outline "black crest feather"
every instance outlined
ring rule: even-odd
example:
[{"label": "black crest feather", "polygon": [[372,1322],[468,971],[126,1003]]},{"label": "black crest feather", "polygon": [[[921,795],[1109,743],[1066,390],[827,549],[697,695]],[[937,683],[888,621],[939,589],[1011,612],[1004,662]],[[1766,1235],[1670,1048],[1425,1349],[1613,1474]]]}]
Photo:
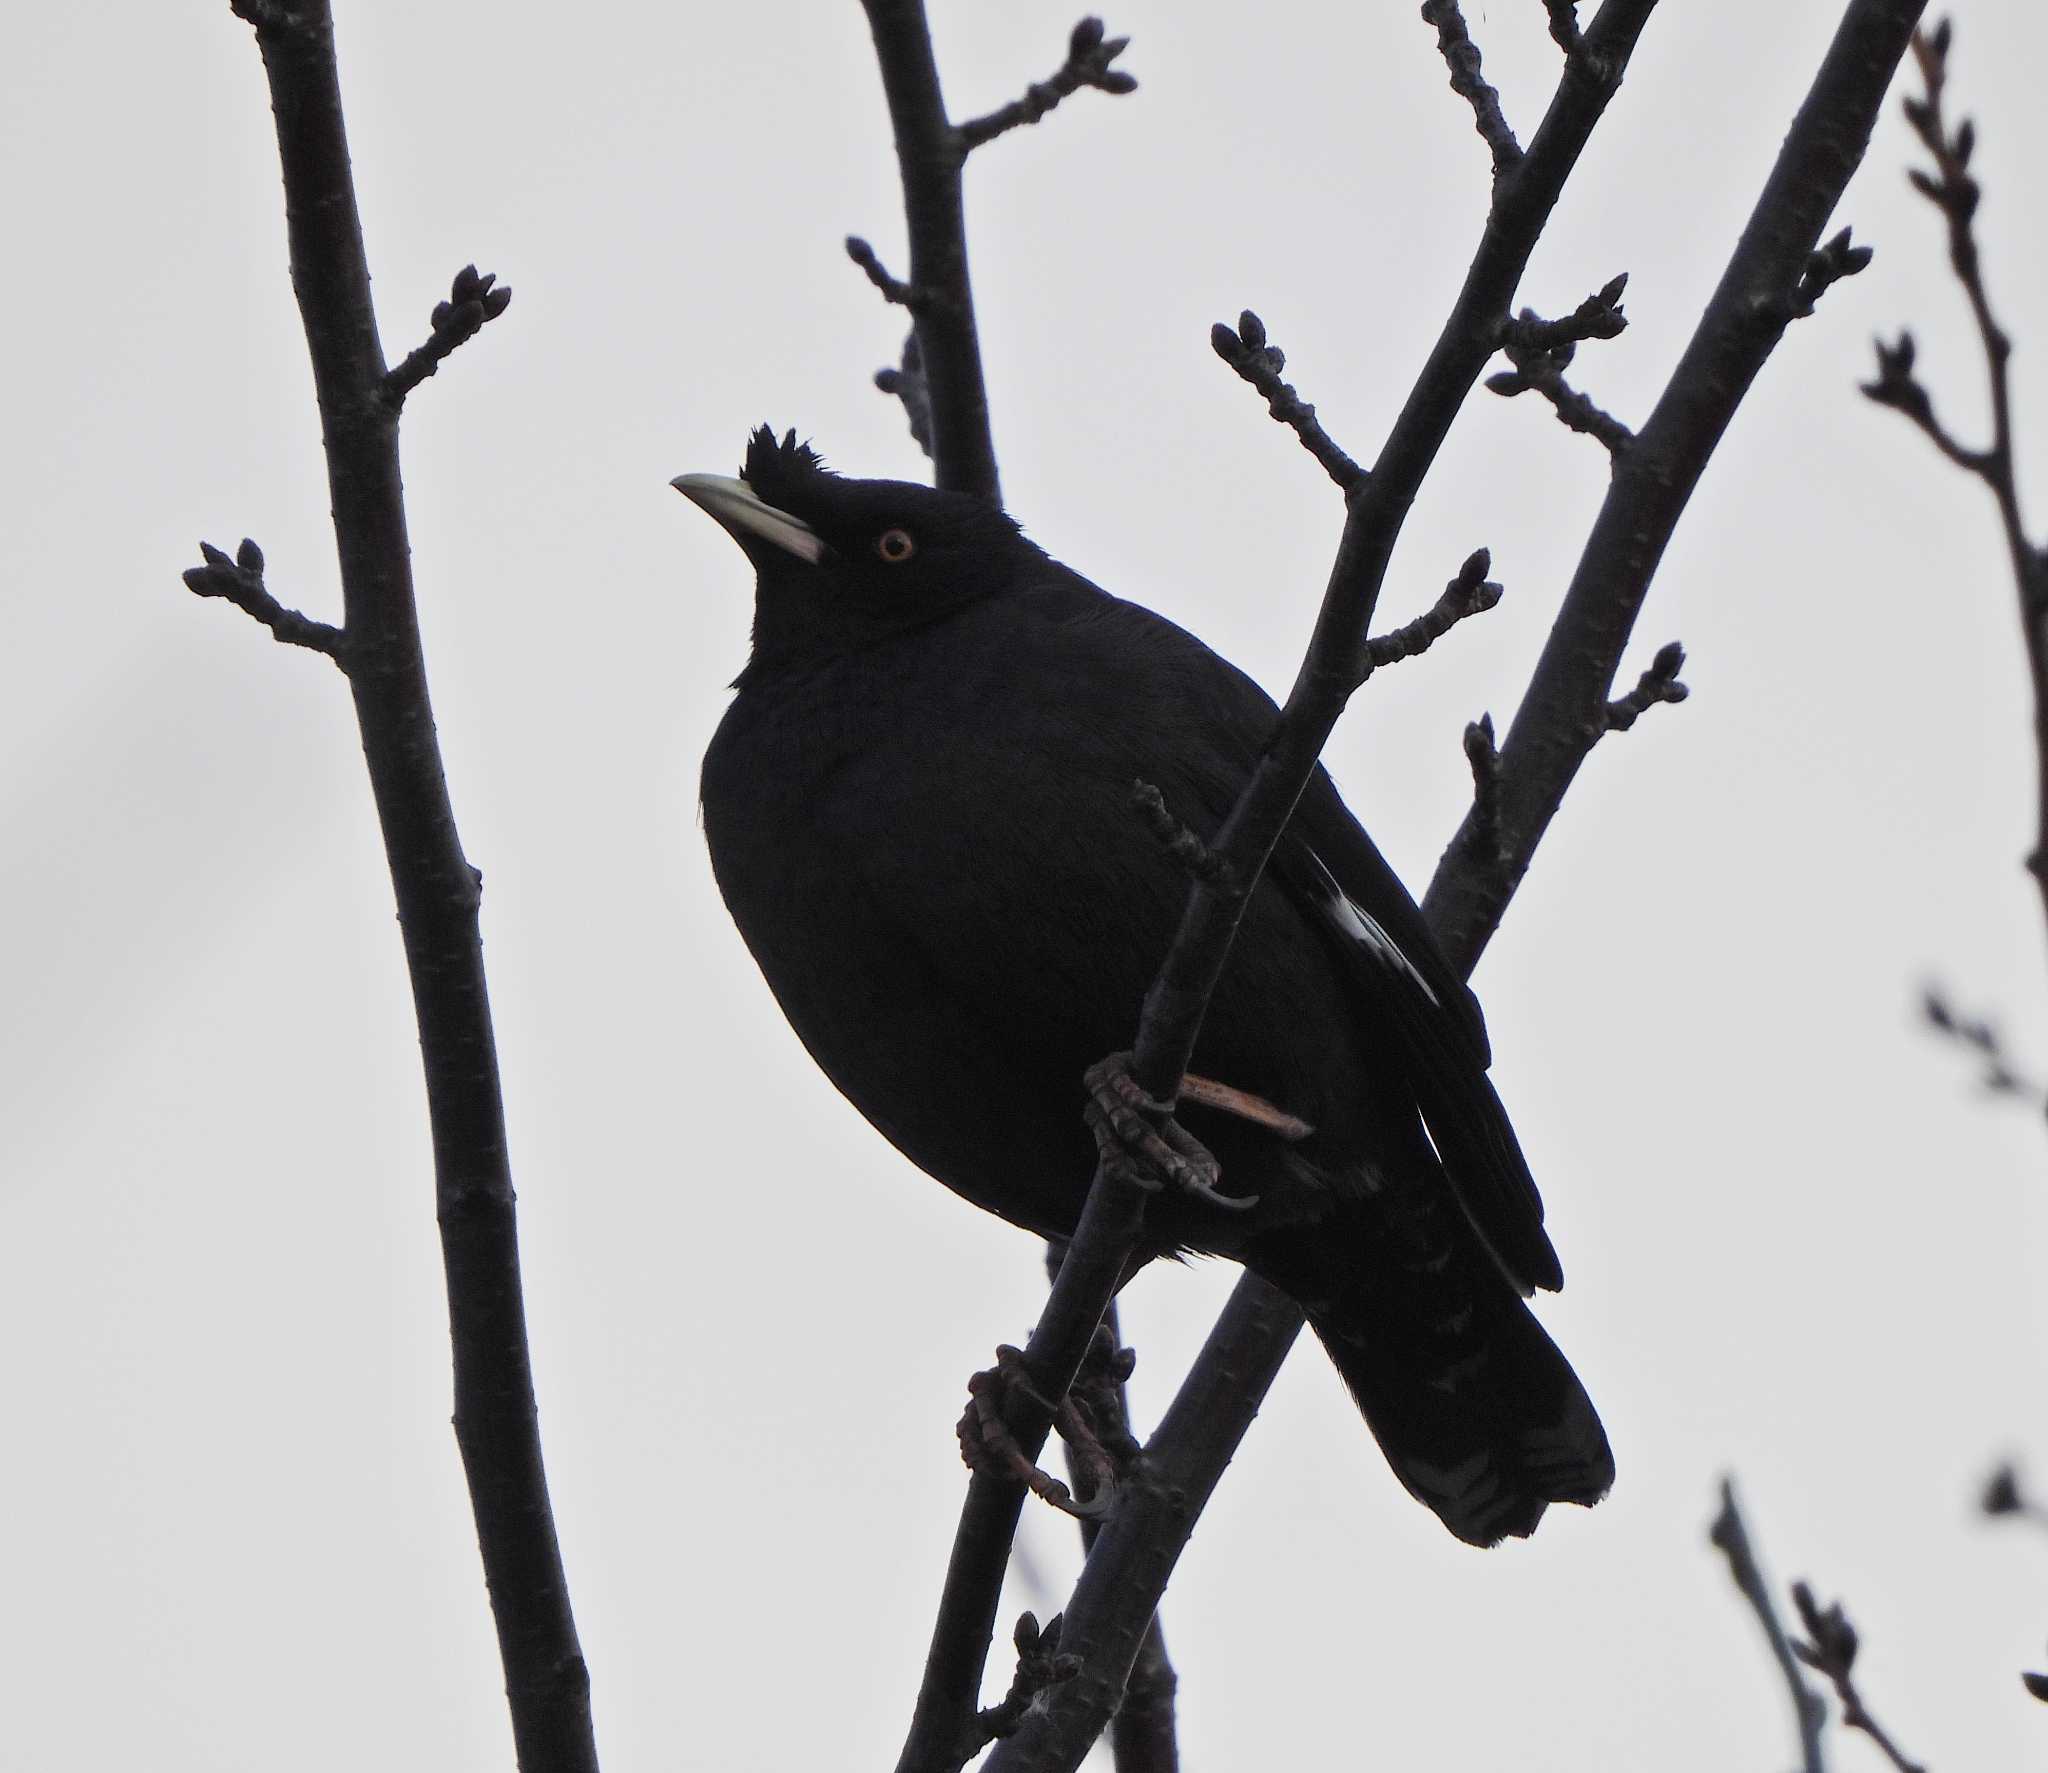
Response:
[{"label": "black crest feather", "polygon": [[764,423],[751,434],[741,473],[744,480],[761,499],[777,508],[794,510],[790,495],[797,494],[797,503],[801,503],[800,489],[831,473],[818,451],[808,442],[799,442],[793,427],[778,440],[771,426]]}]

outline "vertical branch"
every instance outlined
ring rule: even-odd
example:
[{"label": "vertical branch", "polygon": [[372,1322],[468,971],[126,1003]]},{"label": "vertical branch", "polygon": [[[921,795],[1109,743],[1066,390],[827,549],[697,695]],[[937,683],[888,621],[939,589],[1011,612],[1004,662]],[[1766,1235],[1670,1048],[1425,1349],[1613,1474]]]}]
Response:
[{"label": "vertical branch", "polygon": [[[392,877],[422,1047],[453,1344],[454,1414],[499,1641],[519,1765],[525,1773],[595,1773],[588,1672],[579,1648],[546,1486],[521,1294],[513,1190],[478,925],[480,879],[461,849],[435,734],[416,613],[400,479],[397,420],[404,395],[446,351],[415,353],[402,377],[388,374],[376,323],[347,147],[328,0],[235,0],[234,11],[255,28],[271,92],[286,198],[292,282],[308,339],[323,433],[345,609],[336,655],[347,671]],[[470,333],[503,309],[507,293],[467,271],[434,331]],[[248,548],[241,567],[260,581],[261,552]]]},{"label": "vertical branch", "polygon": [[967,258],[962,181],[967,148],[946,114],[923,0],[864,0],[892,121],[909,233],[909,286],[919,294],[913,313],[932,430],[931,450],[938,487],[1001,497]]},{"label": "vertical branch", "polygon": [[[1161,1623],[1156,1611],[1147,1626],[1111,1721],[1110,1740],[1115,1773],[1176,1773],[1179,1765],[1176,1717],[1177,1676],[1167,1652]],[[1112,1347],[1121,1347],[1118,1307],[1113,1300],[1103,1314],[1102,1325]],[[1101,1520],[1089,1516],[1079,1521],[1084,1552],[1091,1552],[1101,1531]],[[1127,1434],[1130,1422],[1126,1384],[1119,1379],[1113,1387],[1117,1415]],[[1067,1247],[1062,1240],[1047,1244],[1048,1277],[1055,1281]],[[1080,1491],[1080,1472],[1070,1450],[1069,1470],[1074,1489]]]},{"label": "vertical branch", "polygon": [[1969,306],[1985,364],[1992,428],[1989,446],[1975,450],[1958,443],[1936,415],[1932,399],[1915,374],[1912,335],[1903,333],[1895,346],[1878,346],[1878,377],[1862,391],[1877,403],[1895,408],[1918,426],[1947,458],[1982,481],[1994,498],[2010,558],[2033,694],[2036,777],[2036,839],[2027,863],[2048,910],[2048,551],[2030,541],[2022,512],[2013,444],[2013,405],[2010,378],[2011,339],[1991,306],[1973,223],[1983,190],[1969,168],[1977,133],[1968,117],[1951,126],[1945,101],[1952,28],[1945,20],[1930,33],[1916,34],[1913,50],[1924,85],[1921,96],[1905,100],[1906,116],[1934,162],[1933,172],[1912,168],[1908,178],[1944,218],[1951,268]]}]

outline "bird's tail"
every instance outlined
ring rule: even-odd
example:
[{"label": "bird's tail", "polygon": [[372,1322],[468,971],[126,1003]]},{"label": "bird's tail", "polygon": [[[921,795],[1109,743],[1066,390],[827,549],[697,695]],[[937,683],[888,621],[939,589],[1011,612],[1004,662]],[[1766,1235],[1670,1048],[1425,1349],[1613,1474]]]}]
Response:
[{"label": "bird's tail", "polygon": [[1456,1537],[1480,1547],[1531,1534],[1552,1501],[1591,1505],[1613,1484],[1614,1464],[1604,1429],[1580,1380],[1442,1189],[1394,1218],[1383,1196],[1374,1202],[1371,1227],[1329,1226],[1276,1239],[1253,1259],[1255,1267],[1297,1299],[1348,1386],[1398,1478]]}]

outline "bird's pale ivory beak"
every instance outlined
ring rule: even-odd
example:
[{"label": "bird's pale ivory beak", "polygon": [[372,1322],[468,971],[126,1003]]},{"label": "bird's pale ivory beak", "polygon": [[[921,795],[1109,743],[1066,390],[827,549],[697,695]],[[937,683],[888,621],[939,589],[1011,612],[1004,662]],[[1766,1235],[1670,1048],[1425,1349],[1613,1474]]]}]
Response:
[{"label": "bird's pale ivory beak", "polygon": [[678,476],[669,484],[709,514],[743,544],[749,536],[769,543],[809,563],[816,564],[825,551],[825,543],[806,523],[760,499],[744,481],[724,476],[697,473]]}]

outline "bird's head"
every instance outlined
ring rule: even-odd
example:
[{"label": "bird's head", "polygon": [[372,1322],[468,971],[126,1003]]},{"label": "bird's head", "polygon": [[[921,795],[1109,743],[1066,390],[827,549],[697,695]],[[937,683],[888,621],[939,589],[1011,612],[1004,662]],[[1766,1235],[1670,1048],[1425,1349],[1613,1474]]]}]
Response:
[{"label": "bird's head", "polygon": [[815,450],[788,431],[780,440],[765,424],[751,436],[740,479],[698,473],[679,476],[671,484],[725,527],[758,572],[753,669],[829,657],[938,619],[966,604],[1004,591],[1041,555],[994,501],[908,482],[848,478],[828,470]]}]

